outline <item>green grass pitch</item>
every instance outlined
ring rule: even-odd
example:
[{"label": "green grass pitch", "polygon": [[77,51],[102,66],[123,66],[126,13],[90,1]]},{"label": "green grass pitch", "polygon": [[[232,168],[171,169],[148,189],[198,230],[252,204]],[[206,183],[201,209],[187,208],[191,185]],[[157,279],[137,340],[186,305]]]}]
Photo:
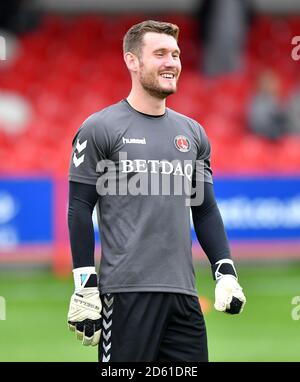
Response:
[{"label": "green grass pitch", "polygon": [[[217,312],[212,309],[205,313],[208,334],[210,361],[300,361],[300,343],[299,338],[300,320],[292,320],[292,298],[300,295],[300,264],[257,265],[247,265],[238,264],[239,276],[247,298],[247,304],[242,316],[230,316],[226,314]],[[0,320],[0,361],[72,361],[76,362],[91,361],[97,361],[97,348],[84,347],[75,339],[74,334],[67,329],[66,318],[70,296],[73,291],[73,282],[71,278],[64,280],[55,279],[49,272],[14,272],[1,270],[0,275],[0,295],[6,299],[6,320]],[[213,304],[214,287],[209,268],[203,265],[196,268],[197,278],[197,286],[200,296],[204,296]]]}]

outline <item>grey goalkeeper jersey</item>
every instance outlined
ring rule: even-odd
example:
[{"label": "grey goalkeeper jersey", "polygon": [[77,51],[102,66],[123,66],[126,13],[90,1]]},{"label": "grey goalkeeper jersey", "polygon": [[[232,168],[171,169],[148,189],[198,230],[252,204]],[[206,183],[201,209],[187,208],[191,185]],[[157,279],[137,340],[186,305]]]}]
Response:
[{"label": "grey goalkeeper jersey", "polygon": [[72,155],[69,172],[69,180],[92,185],[96,185],[99,196],[97,206],[98,220],[102,249],[99,280],[101,293],[148,291],[183,293],[197,296],[191,247],[189,191],[194,179],[198,179],[197,185],[206,182],[212,183],[212,173],[210,167],[210,145],[203,128],[195,121],[168,108],[163,116],[150,116],[139,112],[132,108],[125,99],[92,115],[84,121],[74,138]]}]

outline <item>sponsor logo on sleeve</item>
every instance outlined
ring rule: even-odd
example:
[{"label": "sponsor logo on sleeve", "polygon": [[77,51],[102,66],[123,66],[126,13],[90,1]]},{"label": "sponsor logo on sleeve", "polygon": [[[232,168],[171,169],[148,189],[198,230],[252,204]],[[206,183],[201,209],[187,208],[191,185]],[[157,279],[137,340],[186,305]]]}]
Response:
[{"label": "sponsor logo on sleeve", "polygon": [[[81,144],[78,138],[76,145],[75,150],[73,157],[73,162],[75,166],[75,167],[79,167],[84,161],[85,154],[83,153],[82,153],[85,149],[87,145],[87,140],[86,140],[83,142]],[[77,154],[76,156],[76,152],[77,150]]]}]

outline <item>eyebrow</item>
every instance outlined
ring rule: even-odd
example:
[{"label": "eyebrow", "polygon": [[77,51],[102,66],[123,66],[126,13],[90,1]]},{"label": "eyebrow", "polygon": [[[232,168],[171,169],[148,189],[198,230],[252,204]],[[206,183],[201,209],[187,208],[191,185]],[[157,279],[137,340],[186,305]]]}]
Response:
[{"label": "eyebrow", "polygon": [[[163,52],[166,53],[164,52],[169,51],[169,49],[163,48],[159,48],[157,49],[156,49],[152,52],[155,53],[159,52]],[[172,53],[178,53],[180,55],[181,52],[179,48],[174,50],[173,49]]]}]

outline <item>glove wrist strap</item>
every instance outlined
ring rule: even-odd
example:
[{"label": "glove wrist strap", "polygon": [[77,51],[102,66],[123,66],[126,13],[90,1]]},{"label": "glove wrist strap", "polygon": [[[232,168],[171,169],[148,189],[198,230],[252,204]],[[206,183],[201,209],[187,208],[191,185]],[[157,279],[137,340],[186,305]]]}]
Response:
[{"label": "glove wrist strap", "polygon": [[218,281],[221,278],[226,275],[230,275],[237,279],[237,273],[235,269],[233,261],[230,259],[222,259],[224,260],[219,260],[219,261],[212,265],[212,272],[214,280]]},{"label": "glove wrist strap", "polygon": [[97,287],[98,283],[97,282],[97,274],[95,268],[96,267],[82,267],[78,268],[75,268],[73,271],[74,280],[75,288],[75,292],[77,292],[85,288]]}]

